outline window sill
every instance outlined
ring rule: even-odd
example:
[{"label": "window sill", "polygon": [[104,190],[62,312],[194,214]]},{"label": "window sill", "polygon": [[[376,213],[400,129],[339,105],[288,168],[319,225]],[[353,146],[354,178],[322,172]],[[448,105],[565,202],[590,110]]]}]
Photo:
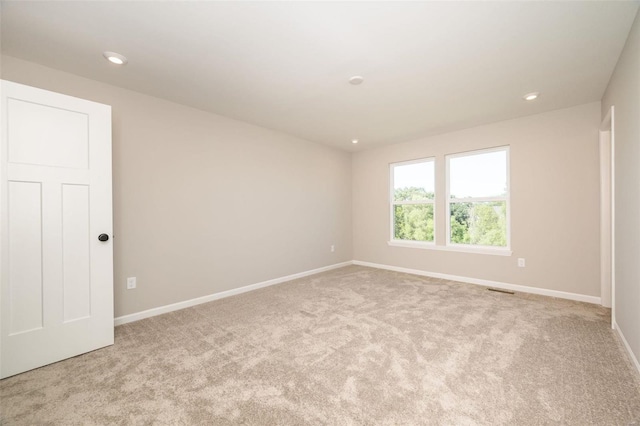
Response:
[{"label": "window sill", "polygon": [[502,256],[512,256],[512,250],[505,248],[477,247],[467,246],[448,246],[436,245],[435,243],[425,242],[403,241],[391,240],[393,241],[388,241],[388,245],[397,247],[414,248],[432,250],[469,253]]}]

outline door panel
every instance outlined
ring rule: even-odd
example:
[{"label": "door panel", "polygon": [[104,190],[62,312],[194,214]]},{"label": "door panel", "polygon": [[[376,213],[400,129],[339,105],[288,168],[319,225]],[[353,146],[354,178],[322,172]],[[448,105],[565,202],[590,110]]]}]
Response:
[{"label": "door panel", "polygon": [[3,217],[0,232],[0,261],[1,265],[0,320],[1,341],[0,354],[0,376],[5,377],[109,345],[113,343],[113,295],[112,238],[105,242],[97,241],[100,233],[112,234],[111,177],[111,112],[108,106],[14,83],[1,81],[2,142],[0,152],[0,211]]},{"label": "door panel", "polygon": [[[89,146],[88,117],[85,113],[58,108],[54,106],[38,104],[17,99],[9,99],[7,107],[8,112],[9,150],[9,162],[54,166],[59,167],[88,168],[88,150]],[[51,143],[51,135],[57,135],[56,143]]]},{"label": "door panel", "polygon": [[63,268],[64,320],[65,322],[90,316],[90,285],[91,281],[90,273],[89,243],[90,239],[89,218],[90,214],[89,197],[89,185],[75,185],[63,184],[62,189],[62,234]]},{"label": "door panel", "polygon": [[10,320],[9,333],[12,335],[42,328],[43,321],[42,312],[43,308],[42,297],[42,230],[41,184],[34,182],[15,182],[11,181],[8,186],[9,228],[9,292],[10,296],[9,315]]}]

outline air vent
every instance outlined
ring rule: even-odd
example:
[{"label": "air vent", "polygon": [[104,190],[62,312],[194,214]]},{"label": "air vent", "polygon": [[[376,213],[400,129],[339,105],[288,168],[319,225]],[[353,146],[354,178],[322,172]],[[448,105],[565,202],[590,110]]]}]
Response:
[{"label": "air vent", "polygon": [[511,294],[511,295],[515,294],[514,292],[507,290],[492,288],[487,288],[487,290],[495,292],[498,292],[507,294]]}]

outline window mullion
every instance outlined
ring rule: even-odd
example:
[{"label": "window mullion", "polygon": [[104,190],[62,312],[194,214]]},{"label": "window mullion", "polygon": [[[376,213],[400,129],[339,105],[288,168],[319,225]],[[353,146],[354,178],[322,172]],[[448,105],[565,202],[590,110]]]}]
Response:
[{"label": "window mullion", "polygon": [[457,198],[450,198],[449,201],[451,203],[463,203],[486,202],[495,202],[508,201],[508,197],[502,196],[500,197],[479,197]]},{"label": "window mullion", "polygon": [[401,201],[393,201],[392,204],[397,205],[411,205],[430,204],[434,204],[434,200],[405,200]]}]

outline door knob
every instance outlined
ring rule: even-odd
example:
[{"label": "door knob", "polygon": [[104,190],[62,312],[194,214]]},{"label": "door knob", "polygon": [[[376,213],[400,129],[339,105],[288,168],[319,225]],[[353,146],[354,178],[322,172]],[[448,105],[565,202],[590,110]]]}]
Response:
[{"label": "door knob", "polygon": [[104,242],[109,240],[109,235],[104,233],[99,235],[98,240]]}]

